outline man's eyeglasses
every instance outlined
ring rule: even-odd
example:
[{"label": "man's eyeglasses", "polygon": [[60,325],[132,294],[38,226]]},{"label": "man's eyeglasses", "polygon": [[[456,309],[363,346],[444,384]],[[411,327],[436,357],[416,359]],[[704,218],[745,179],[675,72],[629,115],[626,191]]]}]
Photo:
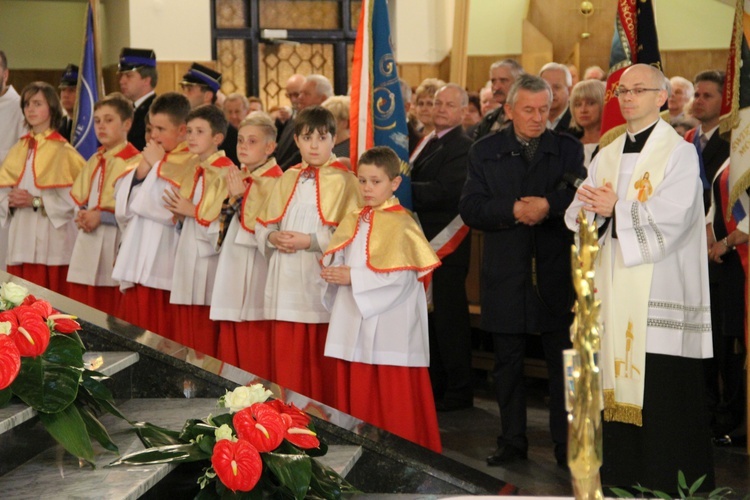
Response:
[{"label": "man's eyeglasses", "polygon": [[653,88],[639,88],[627,89],[623,87],[618,87],[614,92],[615,97],[623,97],[629,94],[635,97],[641,96],[644,92],[653,91],[657,92],[663,89]]},{"label": "man's eyeglasses", "polygon": [[299,97],[301,93],[297,92],[286,92],[286,97],[289,99],[295,99]]}]

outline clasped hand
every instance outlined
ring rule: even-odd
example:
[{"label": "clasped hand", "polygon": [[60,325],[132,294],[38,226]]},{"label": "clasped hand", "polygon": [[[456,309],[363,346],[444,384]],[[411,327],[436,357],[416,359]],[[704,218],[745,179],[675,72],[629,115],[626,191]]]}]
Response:
[{"label": "clasped hand", "polygon": [[77,227],[87,233],[94,231],[101,223],[101,211],[94,209],[92,210],[80,210],[77,215],[75,221]]},{"label": "clasped hand", "polygon": [[604,217],[612,217],[615,205],[618,200],[616,193],[612,190],[612,184],[608,182],[603,187],[595,187],[583,184],[579,189],[577,195],[578,199],[584,204],[584,210],[595,213]]},{"label": "clasped hand", "polygon": [[519,198],[514,204],[513,211],[514,218],[519,222],[523,224],[532,226],[537,224],[546,218],[549,212],[549,204],[546,198],[531,196]]},{"label": "clasped hand", "polygon": [[280,251],[284,253],[294,253],[299,250],[304,250],[310,248],[311,242],[310,235],[295,231],[274,231],[269,236],[269,241]]},{"label": "clasped hand", "polygon": [[165,203],[165,208],[172,212],[178,220],[183,221],[185,217],[195,217],[195,205],[191,202],[182,196],[180,194],[178,188],[173,187],[165,190],[162,199]]},{"label": "clasped hand", "polygon": [[33,197],[26,189],[12,188],[8,196],[8,203],[9,207],[14,208],[24,208],[32,206]]}]

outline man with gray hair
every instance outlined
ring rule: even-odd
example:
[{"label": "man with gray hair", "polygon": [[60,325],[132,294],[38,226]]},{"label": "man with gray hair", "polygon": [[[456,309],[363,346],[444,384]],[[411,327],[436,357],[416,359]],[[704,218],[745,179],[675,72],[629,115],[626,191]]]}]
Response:
[{"label": "man with gray hair", "polygon": [[694,86],[692,82],[685,78],[680,76],[674,76],[669,80],[671,87],[671,91],[667,102],[669,113],[669,118],[671,123],[678,120],[685,118],[684,110],[686,105],[694,95]]},{"label": "man with gray hair", "polygon": [[570,129],[571,113],[569,106],[569,99],[572,86],[572,78],[568,67],[562,64],[551,62],[544,65],[541,69],[539,75],[542,78],[549,84],[552,91],[553,98],[550,106],[547,127],[548,128],[557,132],[564,132],[569,133]]},{"label": "man with gray hair", "polygon": [[[20,104],[20,96],[12,85],[8,85],[9,72],[6,54],[0,49],[0,166],[11,148],[25,132],[24,118]],[[0,269],[6,270],[6,256],[8,236],[8,228],[0,228]]]},{"label": "man with gray hair", "polygon": [[567,418],[564,401],[562,351],[571,346],[569,331],[574,294],[571,281],[570,250],[574,238],[565,226],[563,216],[575,193],[566,180],[585,177],[582,145],[572,136],[554,133],[546,128],[552,96],[550,86],[541,77],[522,75],[513,85],[504,106],[511,125],[476,142],[469,153],[468,174],[459,206],[461,217],[468,226],[483,231],[484,243],[481,276],[481,329],[492,333],[495,359],[493,374],[501,417],[502,435],[497,438],[497,449],[486,459],[489,466],[500,466],[527,458],[526,409],[523,369],[526,342],[529,334],[540,334],[548,369],[550,402],[550,427],[557,463],[564,467],[567,462]]},{"label": "man with gray hair", "polygon": [[470,321],[465,286],[470,254],[470,239],[457,237],[463,225],[458,214],[458,205],[466,175],[466,160],[472,140],[463,133],[462,122],[468,103],[467,92],[459,85],[448,83],[435,93],[433,108],[434,131],[425,138],[426,144],[414,159],[411,180],[413,208],[418,215],[427,240],[436,241],[438,234],[456,236],[446,238],[455,244],[451,252],[446,244],[441,253],[442,266],[434,271],[432,280],[434,309],[429,318],[430,365],[429,369],[437,411],[459,410],[473,406],[471,378],[471,338]]},{"label": "man with gray hair", "polygon": [[525,72],[519,63],[513,59],[506,59],[492,64],[489,72],[493,98],[498,105],[497,109],[485,115],[477,127],[474,139],[477,140],[492,132],[496,132],[504,126],[506,119],[503,105],[506,101],[510,89],[513,83]]}]

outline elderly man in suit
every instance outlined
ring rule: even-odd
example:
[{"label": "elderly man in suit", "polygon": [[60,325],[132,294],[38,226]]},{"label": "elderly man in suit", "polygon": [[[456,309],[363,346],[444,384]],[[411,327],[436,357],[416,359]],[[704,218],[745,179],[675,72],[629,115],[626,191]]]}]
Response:
[{"label": "elderly man in suit", "polygon": [[[444,230],[453,233],[464,225],[458,216],[458,204],[466,175],[466,159],[472,141],[463,133],[462,122],[468,103],[467,91],[455,84],[447,84],[438,90],[434,97],[433,114],[434,130],[425,140],[425,146],[414,160],[411,176],[414,209],[418,215],[427,239],[432,240]],[[442,258],[442,265],[433,274],[433,299],[434,309],[429,318],[430,346],[430,371],[437,410],[442,411],[458,410],[473,406],[471,379],[471,336],[465,284],[469,261],[470,239],[465,237],[452,253]]]},{"label": "elderly man in suit", "polygon": [[549,84],[540,77],[523,75],[513,84],[504,108],[512,125],[477,142],[469,153],[468,175],[459,206],[465,224],[484,231],[481,296],[482,305],[481,328],[492,333],[495,358],[494,378],[503,434],[497,438],[497,450],[486,459],[489,466],[503,465],[527,458],[526,409],[523,374],[524,351],[528,334],[540,333],[549,375],[550,425],[556,460],[561,466],[566,464],[567,420],[564,402],[562,351],[571,345],[569,331],[573,298],[569,252],[574,237],[566,228],[563,216],[575,193],[566,184],[565,177],[580,178],[585,176],[582,144],[571,136],[555,132],[546,128],[552,96]]}]

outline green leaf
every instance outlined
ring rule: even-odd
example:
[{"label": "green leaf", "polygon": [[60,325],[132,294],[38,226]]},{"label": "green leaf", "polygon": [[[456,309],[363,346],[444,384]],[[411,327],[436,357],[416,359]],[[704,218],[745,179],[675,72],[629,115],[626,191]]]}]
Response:
[{"label": "green leaf", "polygon": [[209,435],[214,436],[215,430],[218,429],[202,420],[196,419],[188,419],[185,424],[179,435],[180,439],[185,442],[196,439],[200,435]]},{"label": "green leaf", "polygon": [[730,495],[734,494],[734,490],[730,487],[719,487],[708,493],[707,498],[723,498]]},{"label": "green leaf", "polygon": [[315,448],[311,449],[303,450],[308,456],[313,457],[318,457],[325,456],[328,451],[328,447],[327,443],[320,439],[320,444],[319,448]]},{"label": "green leaf", "polygon": [[304,455],[291,455],[272,453],[262,454],[263,462],[276,477],[283,486],[287,488],[294,496],[298,500],[304,499],[309,488],[312,474],[312,467],[311,463],[312,459]]},{"label": "green leaf", "polygon": [[84,370],[81,384],[84,388],[86,393],[91,397],[93,403],[99,408],[115,416],[124,420],[129,421],[114,404],[114,398],[109,390],[97,377],[109,378],[96,372],[89,370]]},{"label": "green leaf", "polygon": [[131,453],[109,464],[109,466],[114,466],[123,464],[136,465],[143,465],[192,462],[210,459],[210,455],[205,453],[194,443],[155,447],[142,451]]},{"label": "green leaf", "polygon": [[56,363],[81,369],[84,367],[82,356],[83,356],[83,349],[80,344],[68,336],[62,335],[51,337],[49,346],[42,357],[50,363]]},{"label": "green leaf", "polygon": [[0,408],[7,406],[9,402],[13,395],[13,391],[12,391],[11,387],[7,387],[6,389],[0,390]]},{"label": "green leaf", "polygon": [[106,429],[91,411],[85,407],[80,407],[79,411],[88,431],[90,437],[95,439],[106,449],[115,453],[119,453],[119,450],[115,443],[113,442]]},{"label": "green leaf", "polygon": [[85,424],[77,407],[71,404],[62,411],[55,413],[46,413],[40,412],[39,416],[42,423],[51,436],[56,440],[69,452],[75,456],[85,460],[93,466],[94,454],[89,435]]},{"label": "green leaf", "polygon": [[611,487],[609,488],[608,488],[614,495],[620,498],[635,498],[633,494],[630,492],[626,490],[618,488]]},{"label": "green leaf", "polygon": [[678,486],[681,488],[688,489],[688,488],[685,476],[682,470],[678,470]]},{"label": "green leaf", "polygon": [[308,496],[316,496],[328,499],[336,499],[341,497],[342,493],[357,493],[358,491],[349,483],[331,468],[323,465],[312,459],[312,477],[310,487],[311,492],[317,494]]},{"label": "green leaf", "polygon": [[233,414],[228,413],[224,413],[216,416],[211,416],[211,421],[217,426],[215,427],[220,427],[221,425],[226,424],[232,426],[233,418]]},{"label": "green leaf", "polygon": [[655,496],[664,500],[672,500],[672,496],[662,491],[654,490],[653,493]]},{"label": "green leaf", "polygon": [[156,426],[147,422],[131,422],[131,424],[136,430],[137,435],[141,440],[145,447],[150,448],[170,445],[185,444],[185,442],[179,439],[179,433],[171,430]]},{"label": "green leaf", "polygon": [[[692,485],[689,490],[689,492],[690,496],[694,496],[692,495],[698,490],[705,480],[707,476],[705,473],[704,475],[697,479]],[[681,470],[680,473],[682,472]]]},{"label": "green leaf", "polygon": [[22,358],[20,373],[12,385],[13,392],[28,405],[40,412],[49,413],[55,413],[61,411],[70,405],[76,398],[78,391],[78,386],[82,376],[82,351],[75,341],[63,336],[55,336],[51,340],[47,349],[43,355],[33,358]]}]

